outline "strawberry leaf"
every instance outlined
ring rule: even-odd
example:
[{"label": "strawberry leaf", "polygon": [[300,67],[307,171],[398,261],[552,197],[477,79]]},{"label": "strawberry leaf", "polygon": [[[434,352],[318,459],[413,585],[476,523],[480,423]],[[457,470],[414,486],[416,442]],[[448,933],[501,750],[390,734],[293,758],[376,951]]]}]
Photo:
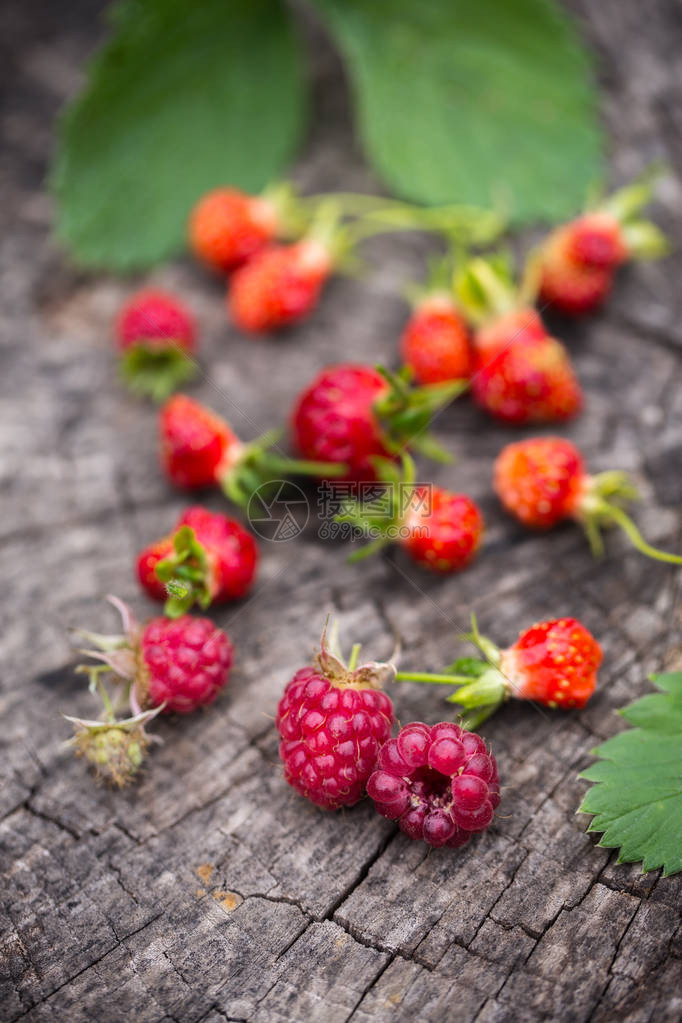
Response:
[{"label": "strawberry leaf", "polygon": [[604,832],[599,845],[609,848],[620,847],[619,863],[642,860],[644,872],[663,866],[665,877],[682,870],[682,672],[657,675],[653,680],[662,693],[648,695],[620,711],[634,727],[608,740],[592,752],[602,759],[579,776],[595,783],[587,793],[579,811],[595,815],[588,831]]},{"label": "strawberry leaf", "polygon": [[113,35],[90,65],[87,85],[64,116],[52,184],[58,199],[57,233],[80,263],[123,271],[146,266],[183,249],[187,217],[193,203],[209,188],[228,183],[256,192],[282,172],[300,136],[304,106],[301,68],[296,43],[282,0],[202,0],[194,5],[182,0],[122,0],[112,10]]},{"label": "strawberry leaf", "polygon": [[487,206],[501,202],[514,221],[566,218],[582,206],[586,189],[601,174],[600,135],[597,125],[587,57],[567,16],[552,0],[419,0],[314,0],[343,51],[355,91],[358,121],[368,157],[389,186],[405,197],[426,203],[461,202]]}]

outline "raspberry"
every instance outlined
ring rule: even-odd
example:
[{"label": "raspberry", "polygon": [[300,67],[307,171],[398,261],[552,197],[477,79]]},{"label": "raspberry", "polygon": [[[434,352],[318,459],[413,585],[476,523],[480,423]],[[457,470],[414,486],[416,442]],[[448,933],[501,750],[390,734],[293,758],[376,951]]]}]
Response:
[{"label": "raspberry", "polygon": [[78,633],[99,651],[93,655],[110,667],[119,679],[130,683],[133,710],[139,711],[140,706],[184,713],[212,702],[227,682],[233,658],[233,647],[227,635],[210,620],[184,615],[173,620],[163,617],[153,618],[143,627],[137,623],[126,605],[115,597],[109,597],[110,602],[118,609],[123,621],[123,634],[108,636],[85,632]]},{"label": "raspberry", "polygon": [[367,779],[375,766],[377,753],[390,734],[394,717],[391,699],[376,687],[393,674],[392,666],[377,664],[366,665],[356,669],[352,665],[348,667],[328,649],[324,634],[321,649],[313,666],[302,667],[289,682],[279,703],[276,722],[281,738],[279,750],[287,782],[298,792],[316,805],[331,810],[354,804],[363,796]]},{"label": "raspberry", "polygon": [[226,635],[209,620],[185,615],[174,620],[161,617],[152,619],[142,630],[138,655],[139,667],[137,686],[140,702],[148,706],[159,706],[165,703],[165,711],[187,713],[212,702],[226,683],[233,659],[233,647]]},{"label": "raspberry", "polygon": [[400,828],[409,838],[422,840],[433,846],[457,847],[466,844],[474,832],[485,830],[492,821],[494,812],[500,801],[498,772],[495,758],[479,737],[450,722],[442,722],[431,727],[420,722],[414,722],[402,728],[397,737],[386,742],[379,752],[377,766],[367,782],[367,791],[379,813],[392,820],[397,820]]}]

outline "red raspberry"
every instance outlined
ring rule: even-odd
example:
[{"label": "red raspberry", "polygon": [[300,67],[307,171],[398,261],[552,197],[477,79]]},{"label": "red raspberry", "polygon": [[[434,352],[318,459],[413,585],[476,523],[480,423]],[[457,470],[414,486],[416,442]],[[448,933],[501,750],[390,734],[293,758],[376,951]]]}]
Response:
[{"label": "red raspberry", "polygon": [[156,573],[156,567],[160,561],[170,558],[173,554],[173,536],[169,535],[147,546],[139,555],[136,562],[136,568],[138,579],[142,587],[153,600],[165,601],[167,597],[166,585],[159,579]]},{"label": "red raspberry", "polygon": [[278,217],[276,207],[266,199],[249,195],[235,188],[218,188],[204,195],[195,206],[190,217],[189,230],[190,245],[199,259],[215,270],[226,274],[251,258],[273,239],[278,228]]},{"label": "red raspberry", "polygon": [[[258,552],[255,540],[237,521],[199,506],[194,506],[187,509],[180,517],[170,535],[150,545],[142,551],[137,560],[138,579],[153,599],[165,600],[168,595],[167,588],[156,573],[160,561],[171,570],[170,578],[185,579],[192,599],[181,604],[184,611],[197,599],[202,607],[240,598],[250,589],[256,570]],[[194,535],[176,551],[174,541],[183,526],[191,529]]]},{"label": "red raspberry", "polygon": [[193,352],[196,344],[196,325],[193,317],[187,308],[171,294],[157,289],[145,289],[134,294],[121,309],[116,320],[116,340],[118,348],[122,352],[135,345],[142,344],[154,349],[165,349],[169,340],[188,352]]},{"label": "red raspberry", "polygon": [[163,705],[163,710],[186,713],[212,702],[227,682],[233,658],[233,646],[225,633],[208,619],[184,615],[174,620],[158,616],[141,627],[135,620],[127,606],[113,596],[110,601],[120,612],[123,622],[124,633],[119,636],[103,636],[91,633],[80,633],[82,637],[101,650],[94,655],[110,667],[120,679],[126,679],[131,685],[131,704],[154,709]]},{"label": "red raspberry", "polygon": [[356,364],[346,364],[325,368],[299,396],[291,421],[298,450],[307,458],[348,464],[350,468],[349,477],[353,479],[374,479],[376,474],[371,460],[376,456],[390,457],[390,452],[385,445],[379,420],[374,410],[375,402],[389,392],[390,386],[384,377],[372,367]]},{"label": "red raspberry", "polygon": [[300,669],[289,682],[279,703],[276,722],[281,738],[279,753],[284,764],[285,778],[300,794],[324,809],[333,809],[354,804],[363,796],[367,779],[374,768],[378,751],[389,736],[394,718],[392,701],[376,687],[394,671],[390,665],[371,664],[356,669],[347,667],[328,650],[323,635],[322,648],[314,665]]},{"label": "red raspberry", "polygon": [[179,394],[168,400],[161,410],[159,420],[161,447],[161,460],[166,473],[175,485],[187,489],[201,488],[219,484],[221,480],[238,461],[243,451],[243,445],[226,421],[188,396]]},{"label": "red raspberry", "polygon": [[442,722],[431,727],[418,721],[403,727],[396,738],[386,742],[379,753],[376,769],[367,781],[367,791],[379,813],[398,822],[400,828],[409,838],[420,839],[433,846],[459,847],[467,843],[473,833],[485,830],[491,823],[500,799],[498,771],[495,758],[478,735],[465,731],[452,722]]},{"label": "red raspberry", "polygon": [[225,633],[208,619],[185,616],[172,620],[162,617],[152,619],[142,630],[139,641],[138,653],[139,665],[136,688],[140,704],[146,706],[159,706],[165,703],[164,711],[187,713],[212,702],[227,682],[233,659],[233,647]]},{"label": "red raspberry", "polygon": [[[293,436],[299,450],[306,458],[347,465],[348,470],[343,480],[373,480],[377,478],[377,459],[395,458],[397,452],[422,446],[426,454],[439,447],[433,437],[427,432],[432,414],[467,388],[466,382],[457,380],[419,388],[408,388],[402,380],[384,370],[380,372],[372,366],[350,363],[327,367],[322,370],[299,396],[292,413]],[[448,453],[441,450],[438,457],[443,461],[449,460]]]},{"label": "red raspberry", "polygon": [[233,320],[241,329],[250,333],[263,333],[289,325],[305,317],[317,303],[322,287],[332,271],[332,260],[325,246],[314,240],[304,240],[290,245],[271,246],[258,253],[234,274],[229,283],[227,301],[230,314]]},{"label": "red raspberry", "polygon": [[115,328],[116,343],[120,354],[120,374],[131,391],[161,401],[186,381],[196,375],[197,366],[191,356],[196,346],[196,329],[193,317],[183,304],[166,292],[148,289],[135,293],[124,306],[117,317]]}]

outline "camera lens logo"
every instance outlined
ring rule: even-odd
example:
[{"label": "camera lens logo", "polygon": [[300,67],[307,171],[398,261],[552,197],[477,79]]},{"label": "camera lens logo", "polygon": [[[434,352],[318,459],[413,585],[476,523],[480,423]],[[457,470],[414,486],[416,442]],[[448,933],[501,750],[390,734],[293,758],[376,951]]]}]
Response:
[{"label": "camera lens logo", "polygon": [[260,486],[252,493],[247,506],[247,517],[254,532],[263,539],[276,542],[285,542],[293,539],[301,533],[307,524],[310,512],[309,504],[305,493],[295,484],[285,480],[274,480]]}]

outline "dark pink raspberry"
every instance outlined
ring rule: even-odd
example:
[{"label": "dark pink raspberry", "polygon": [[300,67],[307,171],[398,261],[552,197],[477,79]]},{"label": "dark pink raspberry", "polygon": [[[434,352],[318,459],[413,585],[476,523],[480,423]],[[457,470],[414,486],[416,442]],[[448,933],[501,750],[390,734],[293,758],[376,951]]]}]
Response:
[{"label": "dark pink raspberry", "polygon": [[169,342],[173,342],[186,351],[191,352],[195,349],[196,329],[194,318],[185,305],[169,293],[156,289],[145,289],[134,294],[121,309],[116,320],[115,331],[116,339],[119,350],[123,351],[135,345],[144,344],[151,348],[167,346]]},{"label": "dark pink raspberry", "polygon": [[466,844],[473,833],[487,828],[500,801],[498,772],[495,758],[478,735],[464,730],[452,722],[443,722],[431,727],[417,721],[402,728],[397,737],[386,742],[380,750],[376,768],[367,781],[367,790],[379,813],[390,819],[397,820],[402,831],[410,838],[423,840],[433,846],[457,847]]},{"label": "dark pink raspberry", "polygon": [[301,668],[289,682],[279,703],[276,722],[281,738],[279,750],[287,781],[301,794],[322,808],[333,809],[354,804],[363,796],[367,779],[374,768],[379,750],[390,734],[394,716],[392,702],[386,694],[373,687],[368,678],[368,666],[355,672],[343,668],[324,648],[316,666]]},{"label": "dark pink raspberry", "polygon": [[165,702],[164,710],[185,713],[212,702],[227,682],[233,658],[233,647],[226,634],[208,619],[184,615],[174,620],[163,617],[152,618],[141,631],[139,653],[140,670],[137,677],[137,690],[141,703],[147,706],[159,706]]}]

